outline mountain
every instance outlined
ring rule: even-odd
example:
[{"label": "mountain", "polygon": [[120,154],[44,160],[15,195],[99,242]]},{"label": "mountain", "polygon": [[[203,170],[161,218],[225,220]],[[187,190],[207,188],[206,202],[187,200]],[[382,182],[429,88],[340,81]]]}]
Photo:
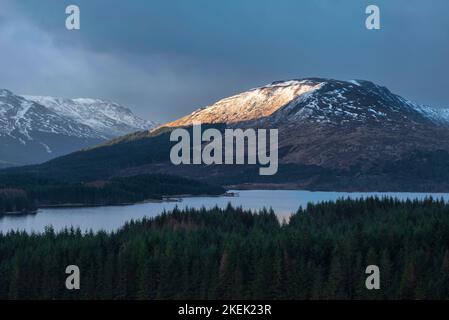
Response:
[{"label": "mountain", "polygon": [[398,160],[403,154],[416,150],[449,150],[448,130],[449,126],[449,109],[438,109],[416,104],[391,92],[386,88],[367,81],[341,81],[329,79],[313,79],[306,79],[275,82],[219,101],[211,106],[199,109],[187,116],[165,125],[169,127],[188,126],[196,122],[214,124],[223,123],[230,127],[257,128],[277,128],[279,132],[279,143],[281,162],[287,163],[323,166],[327,168],[349,168],[354,165],[367,166],[377,165],[378,161]]},{"label": "mountain", "polygon": [[0,166],[5,166],[35,163],[46,161],[52,158],[101,143],[107,140],[121,135],[140,130],[144,130],[154,127],[154,123],[138,118],[127,108],[114,103],[96,99],[66,99],[60,98],[23,96],[17,95],[8,90],[2,89],[0,93]]},{"label": "mountain", "polygon": [[380,120],[388,118],[386,112],[393,118],[391,112],[397,113],[401,111],[405,113],[417,112],[426,118],[437,123],[449,124],[449,109],[435,108],[414,103],[390,92],[387,88],[380,86],[368,81],[361,80],[341,81],[330,79],[310,78],[310,79],[279,81],[241,93],[231,97],[223,99],[209,106],[201,108],[182,118],[164,125],[165,126],[181,126],[190,125],[195,121],[203,123],[240,123],[244,121],[258,120],[273,116],[278,110],[283,109],[283,114],[277,117],[276,122],[288,120],[295,122],[307,120],[318,123],[322,122],[333,123],[353,120],[362,121],[375,119]]},{"label": "mountain", "polygon": [[320,83],[311,81],[293,81],[276,82],[269,85],[253,89],[219,101],[210,106],[198,109],[189,115],[165,125],[173,127],[190,125],[195,121],[203,123],[224,123],[228,124],[260,119],[271,115],[282,107],[287,105],[295,99],[301,96],[305,96],[318,89],[321,85]]},{"label": "mountain", "polygon": [[[317,190],[376,191],[449,191],[449,111],[416,104],[372,82],[360,80],[346,81],[316,78],[302,79],[276,82],[244,92],[199,109],[184,117],[151,130],[132,134],[115,139],[101,146],[67,155],[40,165],[8,172],[22,172],[55,177],[66,177],[86,181],[116,176],[156,173],[165,173],[206,180],[210,182],[241,187],[297,188]],[[273,176],[258,176],[258,165],[191,165],[173,166],[169,159],[170,148],[175,143],[169,141],[169,132],[177,127],[189,127],[195,122],[222,130],[226,128],[276,128],[279,132],[279,172]]]},{"label": "mountain", "polygon": [[93,129],[100,135],[106,138],[112,138],[128,134],[135,131],[151,129],[156,126],[155,122],[145,120],[134,115],[130,109],[119,104],[105,100],[84,98],[71,99],[42,96],[21,96],[24,98],[35,102],[64,117],[86,125]]}]

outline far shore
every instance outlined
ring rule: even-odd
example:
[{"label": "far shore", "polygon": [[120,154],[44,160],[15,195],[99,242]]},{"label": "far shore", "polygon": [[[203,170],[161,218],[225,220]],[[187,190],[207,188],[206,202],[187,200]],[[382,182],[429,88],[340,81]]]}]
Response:
[{"label": "far shore", "polygon": [[24,211],[18,211],[8,212],[0,213],[0,217],[5,216],[17,216],[28,215],[32,215],[37,213],[37,208],[36,210]]},{"label": "far shore", "polygon": [[37,209],[53,209],[76,208],[87,208],[104,207],[113,206],[117,207],[148,203],[178,202],[182,202],[182,198],[203,197],[234,197],[238,196],[238,193],[232,192],[226,192],[220,195],[200,194],[196,195],[188,194],[177,195],[167,196],[162,196],[161,199],[149,199],[142,201],[137,202],[115,203],[88,204],[82,203],[74,203],[52,204],[43,204],[38,206],[36,210],[25,212],[11,212],[0,214],[0,216],[25,215],[37,214]]}]

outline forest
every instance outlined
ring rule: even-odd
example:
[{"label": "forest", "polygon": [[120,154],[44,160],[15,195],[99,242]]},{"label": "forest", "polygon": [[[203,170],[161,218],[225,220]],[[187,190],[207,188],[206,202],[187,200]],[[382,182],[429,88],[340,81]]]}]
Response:
[{"label": "forest", "polygon": [[5,189],[0,189],[0,214],[8,212],[11,213],[28,213],[34,211],[35,207],[32,201],[30,201],[25,191],[21,189],[7,188],[3,188]]},{"label": "forest", "polygon": [[[357,200],[341,199],[337,201],[320,203],[301,208],[287,221],[280,221],[272,210],[253,212],[229,206],[224,209],[215,208],[210,210],[176,209],[154,218],[129,222],[118,231],[111,233],[102,232],[94,233],[71,229],[57,232],[50,228],[40,235],[15,232],[0,235],[0,299],[283,299],[449,299],[449,205],[442,200],[400,201],[389,198],[369,198]],[[77,265],[81,270],[80,290],[67,290],[65,268],[69,265]],[[377,265],[380,270],[380,290],[367,290],[365,286],[367,265]]]},{"label": "forest", "polygon": [[185,195],[185,194],[196,195],[206,194],[211,195],[223,194],[226,189],[206,183],[184,178],[166,175],[139,175],[127,177],[115,177],[110,179],[87,182],[71,182],[39,177],[27,174],[23,175],[1,175],[0,186],[0,213],[23,212],[25,213],[36,210],[36,207],[66,205],[113,205],[133,203],[151,199],[160,199],[164,196]]}]

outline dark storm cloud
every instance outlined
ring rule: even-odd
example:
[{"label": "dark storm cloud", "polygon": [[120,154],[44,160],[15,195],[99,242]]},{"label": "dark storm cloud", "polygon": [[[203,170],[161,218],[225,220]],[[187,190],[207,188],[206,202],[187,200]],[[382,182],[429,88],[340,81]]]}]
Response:
[{"label": "dark storm cloud", "polygon": [[[198,0],[184,1],[53,0],[6,1],[0,14],[0,69],[0,85],[21,92],[36,94],[105,97],[130,105],[141,115],[163,121],[182,115],[225,96],[276,80],[312,76],[346,79],[359,78],[371,80],[387,86],[396,92],[422,103],[449,106],[448,79],[449,34],[448,3],[444,0],[422,1],[415,0],[361,1],[326,0],[284,1],[267,0],[225,1]],[[365,9],[368,4],[376,4],[381,7],[382,29],[378,31],[367,31],[364,25]],[[72,32],[65,30],[65,6],[76,3],[81,8],[81,30]]]}]

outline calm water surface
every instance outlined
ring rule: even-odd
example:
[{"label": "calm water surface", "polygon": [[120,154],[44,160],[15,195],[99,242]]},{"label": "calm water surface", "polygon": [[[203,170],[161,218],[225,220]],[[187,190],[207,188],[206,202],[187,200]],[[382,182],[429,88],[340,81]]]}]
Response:
[{"label": "calm water surface", "polygon": [[295,190],[253,190],[249,191],[231,191],[238,193],[238,197],[199,197],[183,198],[181,202],[146,203],[126,206],[82,208],[40,209],[36,215],[16,216],[8,216],[0,217],[0,232],[5,233],[12,230],[24,230],[28,232],[42,232],[46,226],[52,226],[57,231],[71,226],[78,227],[84,231],[90,230],[97,231],[102,230],[111,231],[116,230],[132,219],[136,220],[146,217],[158,216],[164,209],[169,210],[177,206],[181,208],[188,207],[199,208],[203,207],[210,208],[215,206],[224,207],[229,203],[235,206],[240,206],[246,209],[254,210],[272,207],[280,219],[287,218],[301,206],[305,207],[309,203],[314,203],[342,198],[359,198],[373,196],[388,196],[400,199],[422,199],[426,197],[442,198],[449,202],[449,194],[415,193],[356,193],[334,192],[314,192]]}]

